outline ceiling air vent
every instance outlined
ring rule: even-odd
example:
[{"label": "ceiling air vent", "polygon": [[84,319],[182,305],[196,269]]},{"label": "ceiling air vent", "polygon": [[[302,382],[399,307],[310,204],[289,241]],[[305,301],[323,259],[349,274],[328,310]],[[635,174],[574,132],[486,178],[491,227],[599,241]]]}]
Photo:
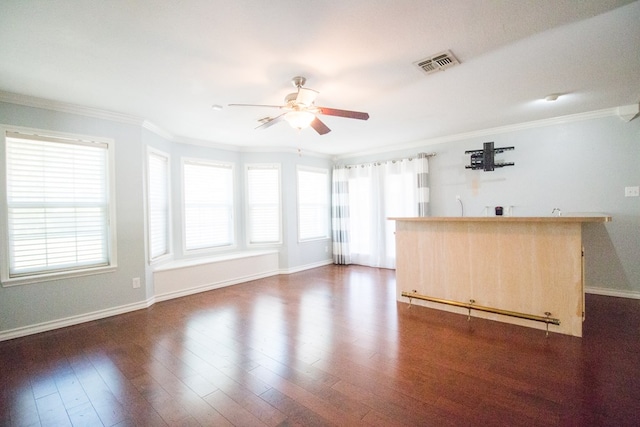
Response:
[{"label": "ceiling air vent", "polygon": [[431,74],[438,71],[442,71],[456,65],[460,63],[451,52],[448,50],[431,56],[431,57],[413,63],[420,68],[427,74]]}]

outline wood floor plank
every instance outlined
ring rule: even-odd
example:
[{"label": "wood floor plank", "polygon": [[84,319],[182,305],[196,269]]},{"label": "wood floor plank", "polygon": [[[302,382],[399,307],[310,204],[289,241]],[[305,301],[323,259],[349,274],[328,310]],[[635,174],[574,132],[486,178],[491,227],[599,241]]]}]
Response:
[{"label": "wood floor plank", "polygon": [[293,399],[275,389],[272,388],[261,395],[262,398],[283,413],[287,415],[287,421],[291,421],[292,424],[301,426],[316,427],[314,426],[322,427],[330,425],[341,425],[332,422],[324,418],[319,414]]},{"label": "wood floor plank", "polygon": [[91,402],[87,401],[87,402],[75,406],[67,410],[68,415],[73,426],[76,427],[85,427],[102,426],[104,425],[101,421]]},{"label": "wood floor plank", "polygon": [[190,417],[189,411],[185,409],[181,402],[177,400],[169,393],[152,377],[148,374],[144,374],[132,379],[132,382],[138,389],[144,397],[168,425],[174,425]]},{"label": "wood floor plank", "polygon": [[[293,384],[319,397],[325,402],[340,411],[354,415],[357,419],[362,419],[367,413],[371,411],[370,407],[352,398],[347,394],[343,394],[331,387],[340,379],[312,366],[302,365],[300,361],[293,366],[287,366],[270,358],[266,357],[261,359],[261,367],[265,368]],[[251,372],[256,373],[253,369]]]},{"label": "wood floor plank", "polygon": [[90,403],[89,399],[81,385],[75,374],[71,373],[60,377],[55,380],[57,388],[66,409],[69,410],[78,406]]},{"label": "wood floor plank", "polygon": [[36,399],[36,403],[40,420],[42,426],[70,426],[72,425],[61,398],[58,393],[51,393]]},{"label": "wood floor plank", "polygon": [[221,388],[228,397],[232,399],[254,416],[269,426],[278,426],[287,421],[287,416],[264,400],[236,382],[228,382]]},{"label": "wood floor plank", "polygon": [[224,416],[232,425],[247,426],[266,427],[267,424],[255,417],[252,413],[236,402],[222,391],[218,390],[205,397],[205,401]]},{"label": "wood floor plank", "polygon": [[39,373],[38,375],[32,378],[31,385],[32,391],[35,399],[39,399],[46,396],[57,393],[57,388],[55,382],[55,377],[49,373]]},{"label": "wood floor plank", "polygon": [[264,367],[260,366],[250,372],[271,386],[282,394],[293,400],[327,420],[337,425],[364,425],[358,413],[351,413],[343,412],[341,409],[320,397],[285,379]]},{"label": "wood floor plank", "polygon": [[130,416],[119,400],[119,394],[117,390],[114,394],[91,362],[84,357],[77,357],[70,360],[70,364],[83,389],[101,420],[104,425],[113,425],[125,420]]}]

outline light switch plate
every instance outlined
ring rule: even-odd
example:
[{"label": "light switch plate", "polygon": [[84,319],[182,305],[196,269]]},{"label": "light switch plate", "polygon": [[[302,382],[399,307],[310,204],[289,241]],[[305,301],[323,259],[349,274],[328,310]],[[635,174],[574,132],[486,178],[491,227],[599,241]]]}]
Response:
[{"label": "light switch plate", "polygon": [[625,187],[625,197],[639,197],[640,195],[640,187],[638,186],[631,186],[629,187]]}]

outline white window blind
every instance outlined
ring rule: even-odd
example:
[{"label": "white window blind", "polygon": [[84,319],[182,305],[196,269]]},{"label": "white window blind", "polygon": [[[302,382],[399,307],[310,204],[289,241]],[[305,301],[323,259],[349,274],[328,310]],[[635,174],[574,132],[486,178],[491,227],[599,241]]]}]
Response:
[{"label": "white window blind", "polygon": [[298,192],[298,226],[299,240],[307,240],[324,238],[328,238],[329,210],[329,203],[328,170],[320,169],[303,168],[299,167],[297,170]]},{"label": "white window blind", "polygon": [[7,193],[7,226],[9,265],[9,277],[17,277],[110,265],[108,165],[108,144],[6,132]]},{"label": "white window blind", "polygon": [[150,261],[170,253],[170,227],[169,182],[169,160],[168,156],[162,153],[154,151],[148,152],[148,225],[149,253]]},{"label": "white window blind", "polygon": [[233,169],[231,165],[225,164],[211,164],[189,161],[184,161],[184,212],[185,250],[197,250],[232,245],[234,241],[233,198]]},{"label": "white window blind", "polygon": [[247,231],[250,244],[259,244],[278,243],[281,241],[280,184],[280,169],[278,165],[247,165]]}]

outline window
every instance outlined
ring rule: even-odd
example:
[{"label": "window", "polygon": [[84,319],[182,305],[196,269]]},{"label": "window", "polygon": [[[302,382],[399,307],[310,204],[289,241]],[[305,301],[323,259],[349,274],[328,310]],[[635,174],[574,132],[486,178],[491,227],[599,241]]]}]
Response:
[{"label": "window", "polygon": [[110,149],[112,141],[88,140],[67,135],[44,135],[41,131],[7,130],[3,133],[6,140],[6,167],[4,207],[7,217],[5,233],[6,254],[3,260],[2,278],[4,282],[45,278],[50,275],[72,274],[116,265],[113,254],[115,230],[115,223],[110,202]]},{"label": "window", "polygon": [[318,239],[328,238],[329,210],[329,181],[328,170],[322,169],[303,167],[298,167],[297,171],[298,191],[298,232],[300,241]]},{"label": "window", "polygon": [[247,236],[249,244],[276,244],[281,242],[281,215],[280,192],[280,166],[276,164],[255,164],[246,166],[247,206]]},{"label": "window", "polygon": [[184,245],[186,251],[198,250],[229,246],[234,244],[233,174],[233,166],[229,164],[216,164],[189,160],[185,160],[183,164],[184,204]]},{"label": "window", "polygon": [[152,261],[157,259],[170,253],[170,197],[169,189],[170,179],[169,158],[167,154],[149,148],[147,162],[147,216],[149,260]]}]

